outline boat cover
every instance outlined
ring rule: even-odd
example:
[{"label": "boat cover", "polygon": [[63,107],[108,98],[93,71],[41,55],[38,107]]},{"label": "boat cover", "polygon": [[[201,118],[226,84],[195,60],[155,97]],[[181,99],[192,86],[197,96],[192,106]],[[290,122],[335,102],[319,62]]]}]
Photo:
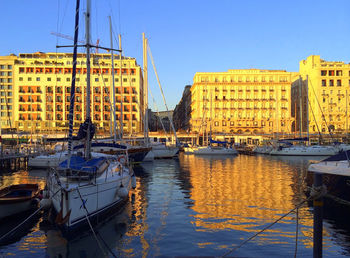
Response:
[{"label": "boat cover", "polygon": [[229,143],[225,141],[218,141],[212,140],[210,137],[210,143],[222,144],[226,144],[225,145]]},{"label": "boat cover", "polygon": [[[95,173],[98,169],[107,159],[106,157],[93,158],[89,160],[85,160],[85,158],[80,156],[72,156],[70,160],[70,169],[83,172],[90,173]],[[64,170],[68,168],[68,159],[60,163],[58,169],[60,170]]]}]

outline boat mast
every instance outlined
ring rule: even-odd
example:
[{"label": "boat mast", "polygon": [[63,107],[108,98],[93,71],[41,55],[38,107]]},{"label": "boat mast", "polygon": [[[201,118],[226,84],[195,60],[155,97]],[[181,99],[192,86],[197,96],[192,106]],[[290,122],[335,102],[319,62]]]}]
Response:
[{"label": "boat mast", "polygon": [[120,122],[121,138],[122,141],[123,137],[123,106],[123,99],[124,97],[123,92],[122,75],[122,64],[123,64],[122,60],[122,56],[121,39],[121,35],[119,34],[118,36],[119,40],[120,58],[120,76],[121,94],[121,111]]},{"label": "boat mast", "polygon": [[307,133],[308,145],[310,145],[309,130],[309,100],[308,85],[308,74],[306,77],[307,85],[306,89],[307,103],[306,107],[307,115]]},{"label": "boat mast", "polygon": [[145,38],[145,33],[142,33],[143,43],[143,72],[144,76],[143,85],[143,89],[144,109],[144,141],[147,147],[149,144],[148,125],[148,75],[147,56],[147,38]]},{"label": "boat mast", "polygon": [[111,53],[112,72],[112,81],[113,103],[113,108],[110,110],[113,110],[113,138],[115,143],[117,141],[116,132],[116,106],[115,93],[115,89],[114,70],[114,59],[113,46],[112,27],[111,16],[109,16],[110,30],[110,35]]},{"label": "boat mast", "polygon": [[91,4],[91,0],[87,0],[86,19],[86,53],[87,75],[87,80],[86,95],[87,93],[86,100],[86,104],[87,108],[86,115],[86,120],[88,124],[87,132],[87,136],[85,150],[85,158],[90,160],[91,156],[91,143],[90,136],[91,132],[90,132],[92,124],[91,119],[91,109],[90,105],[91,101],[90,98],[91,98],[90,77],[90,16]]},{"label": "boat mast", "polygon": [[346,136],[348,136],[348,92],[346,89]]},{"label": "boat mast", "polygon": [[299,107],[300,105],[299,112],[299,127],[300,139],[302,136],[302,79],[300,75],[299,78]]},{"label": "boat mast", "polygon": [[80,0],[77,0],[76,3],[75,25],[74,39],[73,58],[72,79],[70,95],[70,99],[69,118],[69,125],[68,146],[68,168],[70,168],[71,153],[73,137],[73,117],[74,111],[75,91],[76,73],[77,47],[78,39],[79,19],[79,12]]}]

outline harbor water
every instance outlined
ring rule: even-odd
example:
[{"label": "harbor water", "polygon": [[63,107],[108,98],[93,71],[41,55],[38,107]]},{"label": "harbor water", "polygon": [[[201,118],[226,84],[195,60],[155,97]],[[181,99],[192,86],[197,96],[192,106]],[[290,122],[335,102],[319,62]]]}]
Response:
[{"label": "harbor water", "polygon": [[[313,217],[312,208],[305,202],[299,210],[279,219],[307,198],[305,194],[306,186],[305,179],[309,162],[312,158],[260,156],[250,156],[244,155],[221,157],[202,157],[181,154],[178,159],[157,160],[134,167],[137,178],[137,186],[130,194],[130,200],[120,212],[110,217],[95,228],[96,239],[88,228],[74,238],[68,239],[62,236],[61,231],[45,220],[46,214],[39,214],[25,224],[0,245],[0,257],[160,257],[197,256],[258,257],[301,257],[313,257]],[[350,237],[349,222],[343,224],[344,214],[335,213],[325,216],[323,238],[323,257],[350,257]],[[13,184],[38,182],[43,188],[47,172],[43,170],[4,172],[0,173],[0,183],[2,187]],[[24,214],[21,218],[12,218],[0,223],[0,234],[3,235],[25,218]],[[261,231],[273,222],[277,222],[266,230]]]}]

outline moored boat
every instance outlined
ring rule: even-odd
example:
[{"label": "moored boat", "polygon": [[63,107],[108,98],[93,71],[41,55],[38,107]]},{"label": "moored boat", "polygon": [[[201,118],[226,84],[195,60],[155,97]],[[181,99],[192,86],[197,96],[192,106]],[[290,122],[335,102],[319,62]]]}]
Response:
[{"label": "moored boat", "polygon": [[11,185],[0,190],[0,220],[10,216],[14,215],[36,208],[40,199],[40,190],[38,184],[19,184],[15,185]]}]

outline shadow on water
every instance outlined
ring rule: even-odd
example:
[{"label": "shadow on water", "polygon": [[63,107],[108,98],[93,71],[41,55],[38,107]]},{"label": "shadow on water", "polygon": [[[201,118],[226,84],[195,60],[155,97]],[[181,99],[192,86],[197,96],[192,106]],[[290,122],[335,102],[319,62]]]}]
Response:
[{"label": "shadow on water", "polygon": [[[40,220],[41,216],[40,212],[35,215],[28,220],[18,228],[15,230],[13,230],[35,211],[34,209],[17,215],[14,215],[0,220],[0,246],[7,245],[14,243],[21,240],[21,239],[35,230],[34,228]],[[7,233],[12,232],[9,234]]]},{"label": "shadow on water", "polygon": [[132,202],[127,202],[120,212],[110,216],[101,223],[93,227],[96,234],[96,238],[88,227],[73,236],[67,237],[63,235],[61,230],[44,220],[40,225],[40,229],[45,233],[47,241],[47,256],[52,257],[120,257],[121,250],[123,249],[122,240],[128,229],[133,223],[134,218],[133,214],[135,213],[132,209]]}]

